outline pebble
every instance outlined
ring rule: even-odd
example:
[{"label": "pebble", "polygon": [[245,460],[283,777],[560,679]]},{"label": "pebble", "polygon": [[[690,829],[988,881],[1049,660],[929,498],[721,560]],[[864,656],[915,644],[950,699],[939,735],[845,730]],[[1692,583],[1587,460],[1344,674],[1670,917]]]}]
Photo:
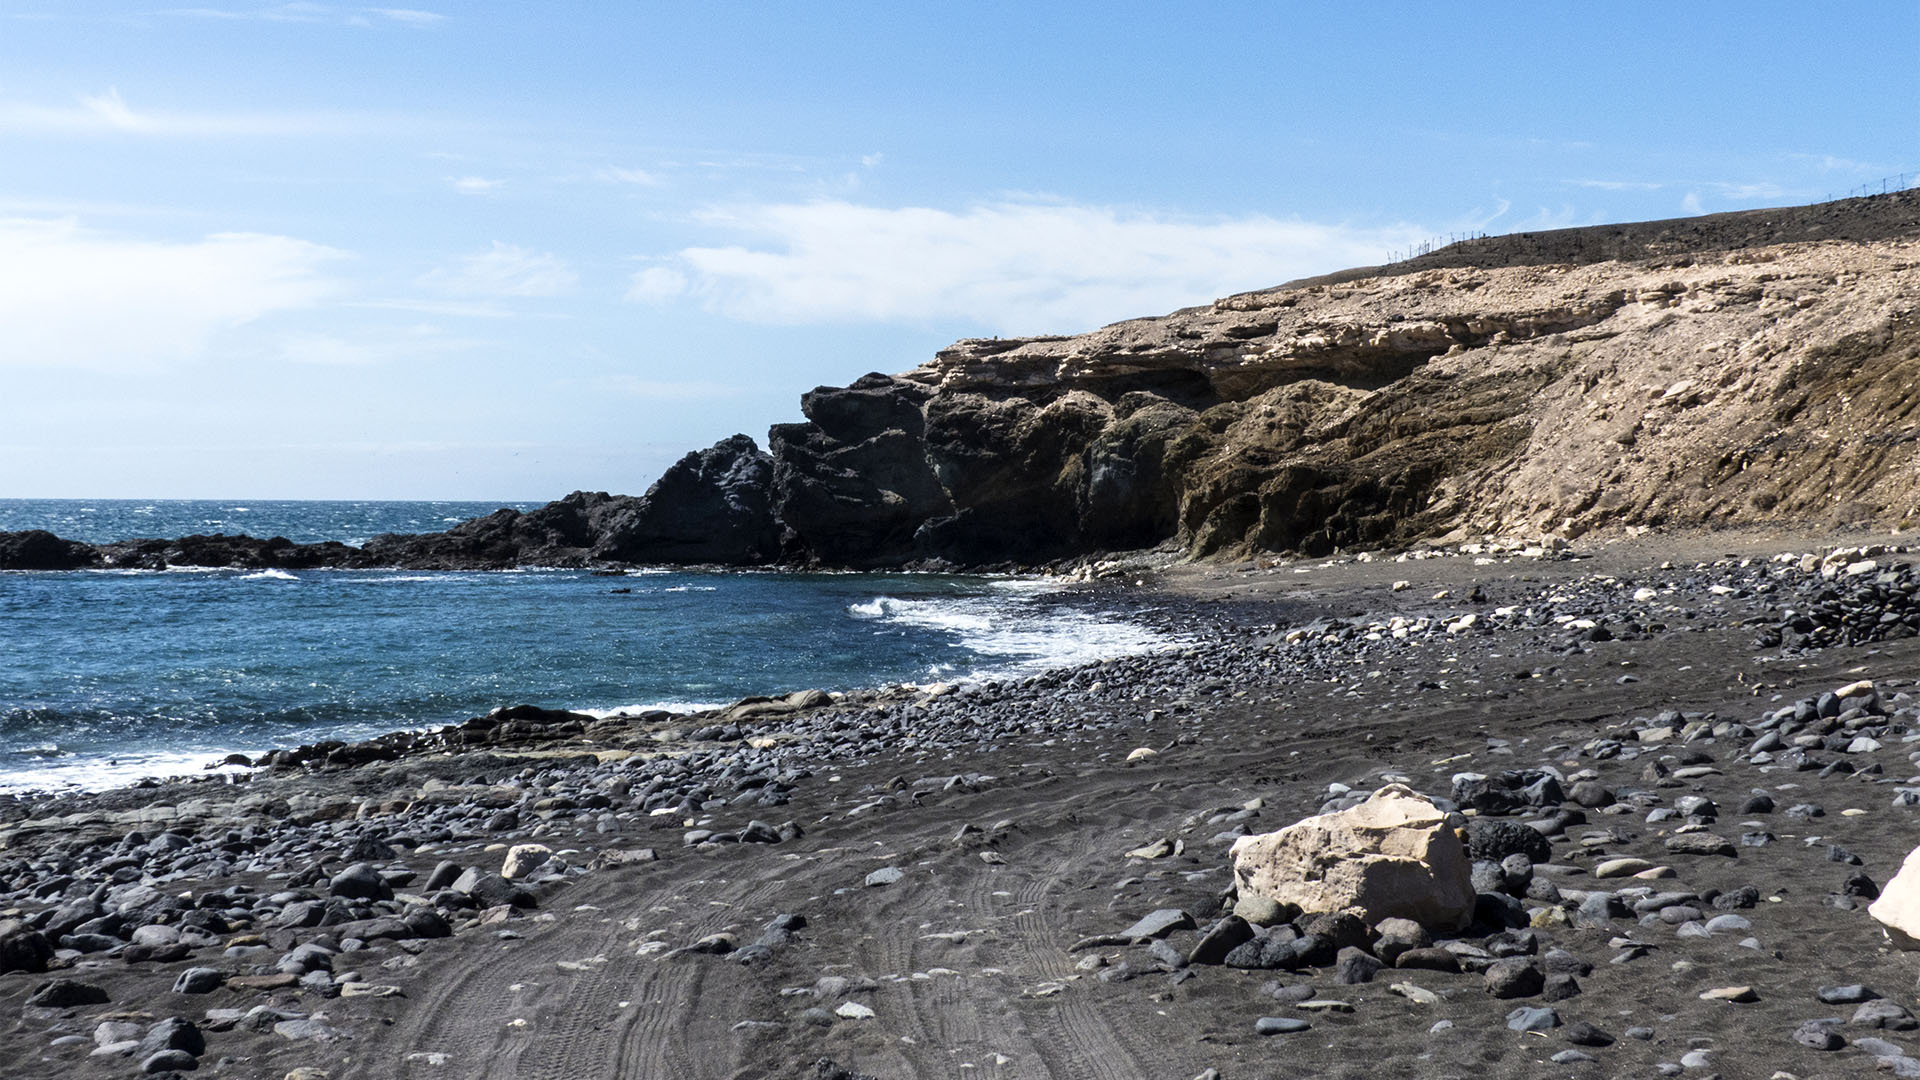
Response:
[{"label": "pebble", "polygon": [[1160,938],[1177,930],[1188,930],[1197,928],[1192,916],[1183,910],[1175,908],[1166,908],[1152,912],[1121,932],[1119,936],[1134,940]]},{"label": "pebble", "polygon": [[1818,988],[1815,995],[1818,1000],[1824,1004],[1858,1004],[1876,999],[1882,996],[1862,984],[1827,985]]},{"label": "pebble", "polygon": [[1429,1005],[1439,1005],[1442,1000],[1440,996],[1432,991],[1411,983],[1397,982],[1389,985],[1389,990],[1393,993],[1406,998],[1418,1004]]},{"label": "pebble", "polygon": [[1835,1021],[1816,1021],[1804,1022],[1793,1031],[1792,1038],[1794,1042],[1814,1050],[1827,1051],[1837,1050],[1845,1045],[1845,1039],[1832,1029]]},{"label": "pebble", "polygon": [[1497,998],[1507,999],[1532,996],[1539,994],[1544,985],[1544,973],[1530,960],[1515,958],[1494,961],[1487,967],[1484,977],[1488,992]]},{"label": "pebble", "polygon": [[1582,1020],[1567,1025],[1562,1035],[1565,1040],[1576,1045],[1583,1046],[1602,1047],[1610,1045],[1616,1041],[1613,1036],[1589,1022]]}]

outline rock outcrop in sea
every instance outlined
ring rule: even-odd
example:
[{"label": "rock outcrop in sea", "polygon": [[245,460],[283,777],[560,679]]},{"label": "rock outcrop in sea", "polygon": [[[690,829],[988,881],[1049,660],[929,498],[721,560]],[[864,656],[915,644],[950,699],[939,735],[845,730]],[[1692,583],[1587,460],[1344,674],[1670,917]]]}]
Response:
[{"label": "rock outcrop in sea", "polygon": [[375,537],[362,549],[223,536],[78,546],[44,534],[0,534],[0,568],[52,569],[91,565],[390,566],[442,568],[639,563],[791,564],[865,568],[1026,564],[1169,544],[1194,557],[1381,547],[1483,535],[1569,537],[1641,527],[1763,524],[1898,525],[1920,510],[1920,190],[1811,206],[1477,239],[1392,266],[1355,269],[1071,336],[962,340],[904,375],[873,374],[802,396],[803,422],[774,426],[765,451],[741,434],[681,460],[640,498],[580,492],[528,514],[507,509],[436,535]]}]

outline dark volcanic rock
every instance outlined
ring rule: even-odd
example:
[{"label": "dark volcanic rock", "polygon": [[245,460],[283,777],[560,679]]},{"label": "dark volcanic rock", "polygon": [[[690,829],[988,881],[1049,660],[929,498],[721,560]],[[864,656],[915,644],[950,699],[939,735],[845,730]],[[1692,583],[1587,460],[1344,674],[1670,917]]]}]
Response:
[{"label": "dark volcanic rock", "polygon": [[1534,828],[1514,821],[1491,818],[1474,818],[1468,822],[1468,849],[1472,859],[1499,862],[1515,854],[1524,855],[1535,863],[1551,862],[1552,848],[1547,838]]},{"label": "dark volcanic rock", "polygon": [[25,1005],[57,1009],[108,1003],[110,999],[106,991],[100,987],[67,979],[55,979],[40,986],[26,1000]]},{"label": "dark volcanic rock", "polygon": [[595,559],[635,562],[754,564],[770,561],[779,553],[779,533],[772,511],[773,459],[745,435],[735,435],[702,452],[690,453],[671,466],[642,498],[611,500],[589,515],[595,538],[591,553]]},{"label": "dark volcanic rock", "polygon": [[62,539],[45,530],[28,530],[19,532],[0,532],[0,570],[69,570],[102,565],[102,555],[91,545]]},{"label": "dark volcanic rock", "polygon": [[0,974],[13,971],[35,973],[46,972],[54,954],[53,945],[44,934],[15,919],[0,920]]}]

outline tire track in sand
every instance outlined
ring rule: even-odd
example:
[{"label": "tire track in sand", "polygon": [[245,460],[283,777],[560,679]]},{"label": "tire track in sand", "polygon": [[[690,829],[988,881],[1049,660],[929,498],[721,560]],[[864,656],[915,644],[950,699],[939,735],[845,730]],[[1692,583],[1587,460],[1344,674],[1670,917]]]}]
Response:
[{"label": "tire track in sand", "polygon": [[[651,888],[623,875],[584,879],[553,897],[570,908],[592,904],[601,912],[567,911],[554,923],[511,923],[509,927],[528,936],[512,949],[491,948],[479,941],[462,942],[446,955],[422,963],[409,989],[414,1004],[393,1026],[368,1033],[345,1077],[463,1080],[572,1080],[579,1077],[725,1076],[728,1063],[711,1050],[726,1045],[724,1025],[717,1034],[699,1019],[727,1006],[704,1002],[702,993],[713,958],[636,956],[624,915],[643,920],[658,907],[700,911],[677,945],[717,930],[745,912],[772,916],[771,903],[791,868],[785,862],[745,859],[708,867],[710,881],[732,870],[726,880],[699,892],[690,891],[703,883],[676,879],[666,863],[652,873]],[[583,961],[604,956],[573,971],[557,967],[556,961]],[[445,1054],[441,1065],[408,1054]]]}]

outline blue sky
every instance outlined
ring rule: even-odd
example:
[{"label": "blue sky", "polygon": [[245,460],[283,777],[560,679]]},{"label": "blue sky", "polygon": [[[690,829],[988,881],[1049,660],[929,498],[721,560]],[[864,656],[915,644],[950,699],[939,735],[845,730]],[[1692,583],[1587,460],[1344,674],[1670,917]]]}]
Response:
[{"label": "blue sky", "polygon": [[554,498],[576,488],[639,492],[681,452],[797,417],[804,389],[912,367],[958,336],[1076,331],[1384,257],[1392,249],[1461,230],[1501,232],[1815,201],[1920,166],[1920,4],[1426,4],[718,4],[419,2],[420,8],[206,1],[205,6],[0,1],[0,497]]}]

